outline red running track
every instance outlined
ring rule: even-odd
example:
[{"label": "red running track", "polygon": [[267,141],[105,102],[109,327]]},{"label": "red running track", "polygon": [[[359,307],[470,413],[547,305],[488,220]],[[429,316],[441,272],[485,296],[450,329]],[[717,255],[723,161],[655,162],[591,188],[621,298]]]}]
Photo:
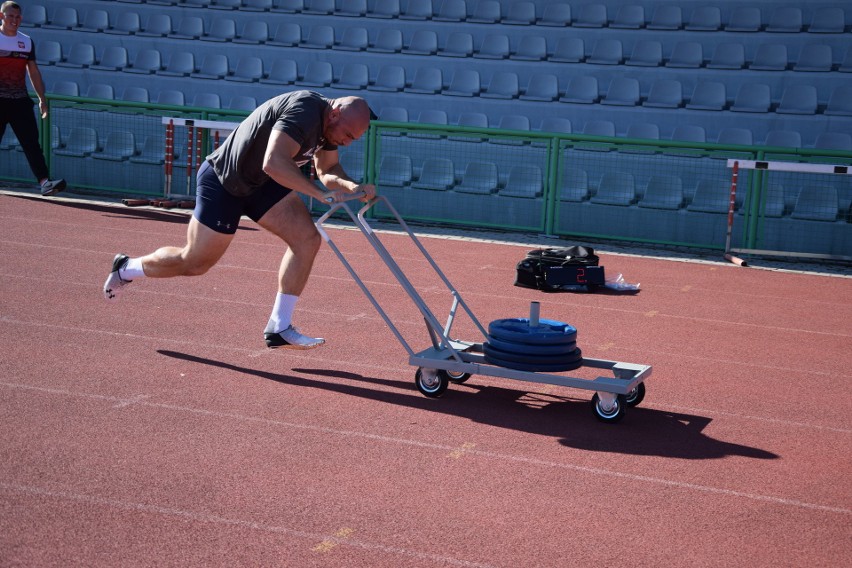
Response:
[{"label": "red running track", "polygon": [[[268,352],[262,342],[283,245],[246,222],[220,265],[200,279],[139,280],[117,305],[103,301],[100,288],[116,251],[137,255],[184,240],[186,215],[0,193],[0,532],[0,566],[503,566],[835,566],[847,563],[852,545],[852,401],[846,389],[852,376],[852,279],[603,254],[602,264],[643,287],[639,295],[545,294],[512,286],[515,264],[525,249],[512,244],[423,237],[425,245],[482,322],[527,315],[531,299],[542,302],[542,316],[575,324],[585,356],[654,365],[646,398],[617,425],[600,424],[591,416],[588,391],[477,376],[435,400],[417,392],[405,352],[326,245],[295,315],[297,325],[330,341],[312,352]],[[344,249],[417,350],[429,344],[423,322],[357,231],[330,229],[333,239]],[[405,238],[391,232],[381,237],[443,319],[450,302]],[[460,338],[472,330],[459,322]]]}]

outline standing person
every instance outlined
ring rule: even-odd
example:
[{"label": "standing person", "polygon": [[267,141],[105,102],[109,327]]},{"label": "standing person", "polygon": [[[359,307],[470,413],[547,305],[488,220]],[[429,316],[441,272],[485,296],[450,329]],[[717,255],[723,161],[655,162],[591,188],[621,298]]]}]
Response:
[{"label": "standing person", "polygon": [[[338,202],[348,194],[363,192],[365,201],[375,196],[375,186],[353,181],[340,166],[337,148],[360,138],[367,130],[373,114],[365,100],[357,97],[328,99],[312,91],[297,91],[272,98],[253,111],[202,164],[197,174],[196,207],[190,220],[185,247],[163,247],[146,256],[131,258],[124,254],[117,254],[103,289],[105,299],[112,301],[132,281],[141,277],[161,278],[203,275],[223,256],[234,236],[241,216],[245,214],[265,229],[281,238],[288,246],[280,265],[278,291],[264,335],[267,346],[273,348],[309,349],[322,345],[325,340],[300,334],[292,324],[292,315],[297,301],[305,286],[322,241],[309,212],[299,194]],[[312,159],[320,181],[331,191],[326,194],[299,169]]]},{"label": "standing person", "polygon": [[38,127],[32,109],[33,103],[28,93],[25,80],[27,73],[39,100],[39,109],[42,120],[47,117],[48,109],[43,81],[36,61],[34,44],[31,38],[18,30],[22,20],[22,12],[19,3],[7,1],[0,5],[0,139],[5,132],[6,126],[10,125],[22,147],[33,174],[39,182],[42,196],[54,195],[66,187],[65,179],[51,180],[42,149],[38,139]]}]

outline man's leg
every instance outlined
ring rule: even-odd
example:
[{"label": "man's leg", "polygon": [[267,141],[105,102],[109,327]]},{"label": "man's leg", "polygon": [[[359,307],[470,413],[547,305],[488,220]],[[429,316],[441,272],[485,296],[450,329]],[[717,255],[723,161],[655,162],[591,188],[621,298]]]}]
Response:
[{"label": "man's leg", "polygon": [[325,339],[305,336],[297,332],[292,325],[292,316],[298,296],[302,293],[306,284],[322,240],[304,203],[296,192],[291,192],[258,220],[260,226],[277,235],[288,244],[288,249],[285,253],[279,268],[279,283],[278,292],[271,316],[265,332],[266,343],[270,348],[280,347],[306,349],[321,346]]},{"label": "man's leg", "polygon": [[56,180],[52,182],[48,177],[49,173],[38,138],[38,128],[33,111],[32,101],[28,99],[22,99],[9,102],[13,109],[13,113],[9,117],[9,124],[17,137],[32,171],[42,188],[42,195],[52,195],[64,189],[65,185],[64,180]]}]

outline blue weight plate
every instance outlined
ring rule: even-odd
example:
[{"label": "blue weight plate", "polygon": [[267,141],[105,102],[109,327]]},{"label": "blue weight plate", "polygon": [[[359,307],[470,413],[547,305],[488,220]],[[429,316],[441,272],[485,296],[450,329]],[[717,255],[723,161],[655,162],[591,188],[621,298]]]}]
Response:
[{"label": "blue weight plate", "polygon": [[516,343],[522,343],[538,345],[568,344],[576,341],[577,329],[570,325],[556,320],[540,319],[538,327],[530,327],[528,318],[509,318],[492,321],[489,325],[489,335],[495,338]]},{"label": "blue weight plate", "polygon": [[489,337],[488,342],[491,346],[502,351],[513,353],[545,355],[565,355],[573,352],[577,347],[576,342],[572,342],[564,344],[551,344],[539,345],[527,343],[519,343],[511,341],[502,340],[495,337]]},{"label": "blue weight plate", "polygon": [[502,360],[494,358],[485,354],[485,360],[494,365],[517,370],[533,372],[551,372],[568,371],[576,369],[582,366],[582,359],[573,364],[554,364],[550,365],[542,364],[533,364]]},{"label": "blue weight plate", "polygon": [[526,353],[508,352],[495,348],[487,342],[483,346],[484,354],[489,357],[503,361],[509,361],[533,365],[572,365],[582,360],[582,353],[580,349],[576,349],[572,352],[568,354],[554,355],[538,355]]}]

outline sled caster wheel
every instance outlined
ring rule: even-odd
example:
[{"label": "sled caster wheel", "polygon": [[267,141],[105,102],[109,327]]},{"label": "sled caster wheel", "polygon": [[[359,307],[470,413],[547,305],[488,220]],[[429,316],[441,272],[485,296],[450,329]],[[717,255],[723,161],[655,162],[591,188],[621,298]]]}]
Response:
[{"label": "sled caster wheel", "polygon": [[627,404],[625,395],[617,395],[608,409],[596,392],[592,398],[591,402],[594,415],[601,421],[607,423],[615,423],[620,421],[624,416]]},{"label": "sled caster wheel", "polygon": [[446,375],[447,379],[451,382],[455,384],[461,384],[467,381],[471,377],[470,373],[447,371],[449,370],[441,370],[437,373]]},{"label": "sled caster wheel", "polygon": [[419,391],[424,395],[431,398],[437,398],[443,395],[448,387],[449,383],[447,375],[434,369],[426,369],[418,368],[415,374],[415,383]]},{"label": "sled caster wheel", "polygon": [[640,404],[643,400],[645,396],[646,390],[644,383],[639,383],[637,386],[625,395],[625,400],[628,407],[634,407]]}]

